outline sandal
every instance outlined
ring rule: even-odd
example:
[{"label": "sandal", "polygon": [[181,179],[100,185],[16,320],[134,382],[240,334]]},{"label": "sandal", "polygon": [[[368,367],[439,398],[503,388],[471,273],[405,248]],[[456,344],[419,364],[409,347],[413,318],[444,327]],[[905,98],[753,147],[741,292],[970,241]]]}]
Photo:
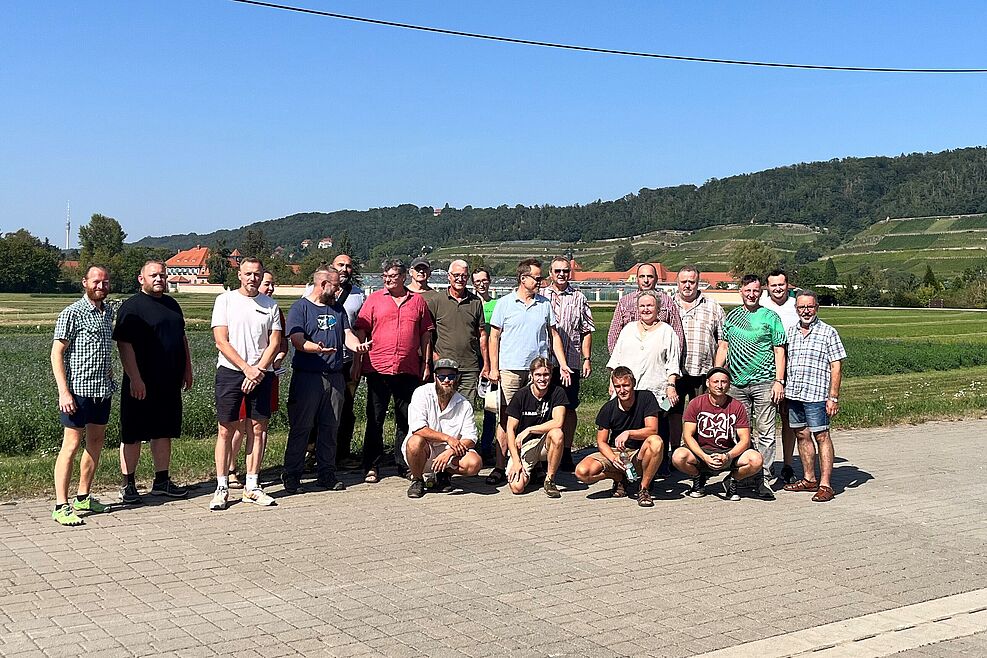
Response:
[{"label": "sandal", "polygon": [[485,480],[486,485],[497,486],[507,482],[506,471],[502,468],[497,467],[492,470]]},{"label": "sandal", "polygon": [[832,500],[835,496],[835,492],[831,487],[825,486],[819,486],[817,493],[813,496],[812,501],[817,502],[827,502]]},{"label": "sandal", "polygon": [[626,497],[625,479],[621,479],[616,481],[615,481],[613,486],[611,490],[611,498],[621,498]]},{"label": "sandal", "polygon": [[380,478],[376,470],[372,469],[366,473],[364,478],[364,482],[370,484],[378,483]]},{"label": "sandal", "polygon": [[804,478],[794,483],[784,485],[784,490],[791,492],[814,492],[819,490],[820,488],[817,481],[809,480]]}]

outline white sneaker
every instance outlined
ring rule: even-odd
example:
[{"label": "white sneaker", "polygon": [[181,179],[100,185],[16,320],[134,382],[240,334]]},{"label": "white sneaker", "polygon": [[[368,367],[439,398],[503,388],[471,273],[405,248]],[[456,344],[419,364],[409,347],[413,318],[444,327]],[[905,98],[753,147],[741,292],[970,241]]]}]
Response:
[{"label": "white sneaker", "polygon": [[209,506],[210,511],[215,511],[226,510],[229,496],[229,490],[225,487],[218,487],[213,496]]},{"label": "white sneaker", "polygon": [[262,488],[258,487],[250,490],[245,489],[242,495],[242,501],[252,503],[262,507],[275,506],[276,502],[272,497],[263,492]]}]

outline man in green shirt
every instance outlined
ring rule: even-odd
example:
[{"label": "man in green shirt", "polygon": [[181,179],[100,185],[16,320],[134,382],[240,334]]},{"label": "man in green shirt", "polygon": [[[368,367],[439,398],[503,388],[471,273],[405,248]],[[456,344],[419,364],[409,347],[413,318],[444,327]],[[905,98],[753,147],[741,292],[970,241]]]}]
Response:
[{"label": "man in green shirt", "polygon": [[[472,281],[475,293],[483,303],[483,309],[486,335],[489,336],[491,319],[498,300],[490,295],[490,288],[492,281],[491,271],[486,266],[480,266],[472,273]],[[493,449],[493,442],[498,417],[492,412],[484,411],[484,417],[481,438],[480,453],[484,460],[484,465],[492,465],[494,460]]]},{"label": "man in green shirt", "polygon": [[728,368],[733,384],[729,394],[746,406],[753,425],[752,439],[763,460],[762,472],[757,482],[758,493],[763,499],[774,500],[774,494],[764,481],[775,458],[775,425],[777,406],[784,398],[785,353],[786,335],[783,325],[777,313],[760,306],[761,282],[757,275],[747,274],[742,278],[740,292],[742,303],[727,314],[724,324],[722,337],[719,342],[714,366]]}]

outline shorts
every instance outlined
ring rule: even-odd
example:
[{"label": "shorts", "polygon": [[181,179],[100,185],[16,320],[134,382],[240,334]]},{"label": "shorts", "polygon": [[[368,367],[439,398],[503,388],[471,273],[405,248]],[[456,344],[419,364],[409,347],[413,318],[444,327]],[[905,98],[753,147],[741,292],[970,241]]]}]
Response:
[{"label": "shorts", "polygon": [[789,424],[792,429],[800,429],[808,426],[809,430],[814,434],[829,430],[829,417],[826,412],[826,402],[807,402],[792,400],[788,400],[788,412]]},{"label": "shorts", "polygon": [[[719,470],[712,467],[696,455],[699,473],[705,475],[714,475],[725,472],[734,470],[737,466],[737,460],[740,458],[733,458]],[[710,451],[706,454],[722,454],[730,451]]]},{"label": "shorts", "polygon": [[256,420],[268,420],[271,414],[271,391],[274,377],[268,372],[257,387],[249,394],[244,394],[241,387],[245,377],[241,371],[219,366],[216,371],[215,388],[215,399],[218,422],[223,423],[231,423],[240,420],[239,412],[242,403],[246,403],[246,417]]},{"label": "shorts", "polygon": [[705,392],[706,388],[706,379],[705,375],[694,376],[692,375],[682,375],[677,378],[675,387],[679,397],[679,402],[669,410],[669,413],[678,414],[684,413],[686,398],[690,401]]},{"label": "shorts", "polygon": [[[433,443],[429,442],[430,453],[423,468],[423,473],[433,473],[433,461],[449,447],[447,443]],[[401,447],[401,451],[406,463],[408,462],[407,449],[408,442],[406,438]],[[450,463],[457,464],[460,458],[454,457]],[[472,453],[476,454],[476,449],[470,448],[466,454]]]},{"label": "shorts", "polygon": [[[523,470],[526,476],[530,477],[531,473],[540,463],[548,461],[548,444],[545,435],[536,435],[524,442],[519,449],[521,464]],[[510,470],[513,462],[513,457],[509,456],[506,469]]]},{"label": "shorts", "polygon": [[509,404],[516,392],[525,386],[530,382],[530,372],[527,370],[500,370],[500,377],[501,405],[501,410],[505,412]]},{"label": "shorts", "polygon": [[73,394],[72,396],[77,408],[73,415],[66,414],[60,410],[59,415],[62,425],[67,428],[82,429],[88,424],[99,425],[106,425],[109,419],[111,404],[111,395],[104,398],[84,397]]},{"label": "shorts", "polygon": [[[273,377],[273,380],[271,388],[271,414],[279,410],[279,375],[270,373],[265,378],[265,379]],[[240,421],[247,418],[246,398],[241,402],[239,416]]]},{"label": "shorts", "polygon": [[580,372],[573,372],[570,374],[571,382],[569,386],[563,386],[561,379],[561,368],[555,367],[552,374],[552,384],[560,388],[565,393],[567,398],[566,409],[570,409],[574,410],[578,408],[579,404],[580,380]]},{"label": "shorts", "polygon": [[145,400],[137,400],[130,395],[128,383],[123,384],[120,405],[121,443],[129,445],[161,438],[176,438],[181,435],[182,423],[182,395],[181,384],[165,389],[147,388]]},{"label": "shorts", "polygon": [[[600,452],[595,452],[586,457],[595,460],[602,464],[604,468],[604,472],[608,474],[615,474],[620,471],[611,461]],[[640,446],[632,449],[626,449],[627,454],[639,477],[643,474],[643,463],[640,458]],[[615,453],[619,456],[620,452],[614,447],[612,447]],[[643,442],[634,441],[633,443],[639,443],[643,444]]]}]

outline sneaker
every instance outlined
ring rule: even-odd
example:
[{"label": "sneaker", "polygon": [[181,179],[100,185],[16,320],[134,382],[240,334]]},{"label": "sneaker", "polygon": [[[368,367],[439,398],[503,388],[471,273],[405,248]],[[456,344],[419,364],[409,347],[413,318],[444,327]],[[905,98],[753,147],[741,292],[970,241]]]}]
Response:
[{"label": "sneaker", "polygon": [[447,472],[436,473],[435,480],[435,490],[442,493],[448,493],[454,490],[451,481],[451,474]]},{"label": "sneaker", "polygon": [[397,468],[397,473],[398,477],[408,480],[412,480],[413,477],[409,469],[405,467],[399,465]]},{"label": "sneaker", "polygon": [[209,506],[210,511],[218,511],[225,510],[227,507],[229,495],[229,490],[225,487],[218,487],[213,496]]},{"label": "sneaker", "polygon": [[654,503],[652,497],[648,488],[641,487],[637,497],[637,503],[639,507],[653,507]]},{"label": "sneaker", "polygon": [[415,499],[423,497],[425,493],[425,485],[423,479],[413,479],[408,489],[407,494],[409,498],[413,498]]},{"label": "sneaker", "polygon": [[124,487],[120,488],[121,501],[125,504],[142,504],[142,499],[135,485],[129,483]]},{"label": "sneaker", "polygon": [[792,484],[797,481],[794,471],[790,465],[784,465],[779,478],[784,484]]},{"label": "sneaker", "polygon": [[99,500],[90,495],[85,499],[80,502],[77,498],[72,504],[73,510],[77,512],[81,511],[85,511],[96,514],[110,511],[110,506],[102,504]]},{"label": "sneaker", "polygon": [[543,489],[549,498],[560,498],[561,494],[553,479],[546,477],[543,485]]},{"label": "sneaker", "polygon": [[[703,475],[698,475],[692,478],[692,486],[688,494],[691,498],[700,498],[706,496],[705,488],[707,484],[707,477]],[[736,488],[734,482],[734,489]]]},{"label": "sneaker", "polygon": [[52,519],[56,521],[59,525],[70,527],[84,525],[84,521],[74,511],[71,505],[67,503],[62,505],[52,512]]},{"label": "sneaker", "polygon": [[316,484],[318,487],[332,491],[342,491],[346,488],[344,483],[340,481],[334,476],[318,477]]},{"label": "sneaker", "polygon": [[305,492],[298,478],[288,476],[283,474],[281,478],[285,493],[292,494],[292,495]]},{"label": "sneaker", "polygon": [[276,501],[270,496],[263,492],[262,488],[258,487],[253,489],[244,491],[241,498],[242,501],[250,503],[263,507],[270,507],[276,505]]},{"label": "sneaker", "polygon": [[732,475],[728,475],[723,481],[723,487],[727,500],[732,501],[739,501],[740,499],[738,492],[737,482]]},{"label": "sneaker", "polygon": [[762,500],[771,501],[775,500],[776,498],[775,494],[771,488],[767,484],[762,481],[757,488],[757,494]]},{"label": "sneaker", "polygon": [[244,485],[242,481],[240,480],[236,471],[231,471],[228,475],[228,487],[231,489],[242,489]]},{"label": "sneaker", "polygon": [[177,485],[170,479],[164,482],[156,482],[152,485],[151,494],[165,496],[173,498],[185,498],[188,494],[188,488]]}]

